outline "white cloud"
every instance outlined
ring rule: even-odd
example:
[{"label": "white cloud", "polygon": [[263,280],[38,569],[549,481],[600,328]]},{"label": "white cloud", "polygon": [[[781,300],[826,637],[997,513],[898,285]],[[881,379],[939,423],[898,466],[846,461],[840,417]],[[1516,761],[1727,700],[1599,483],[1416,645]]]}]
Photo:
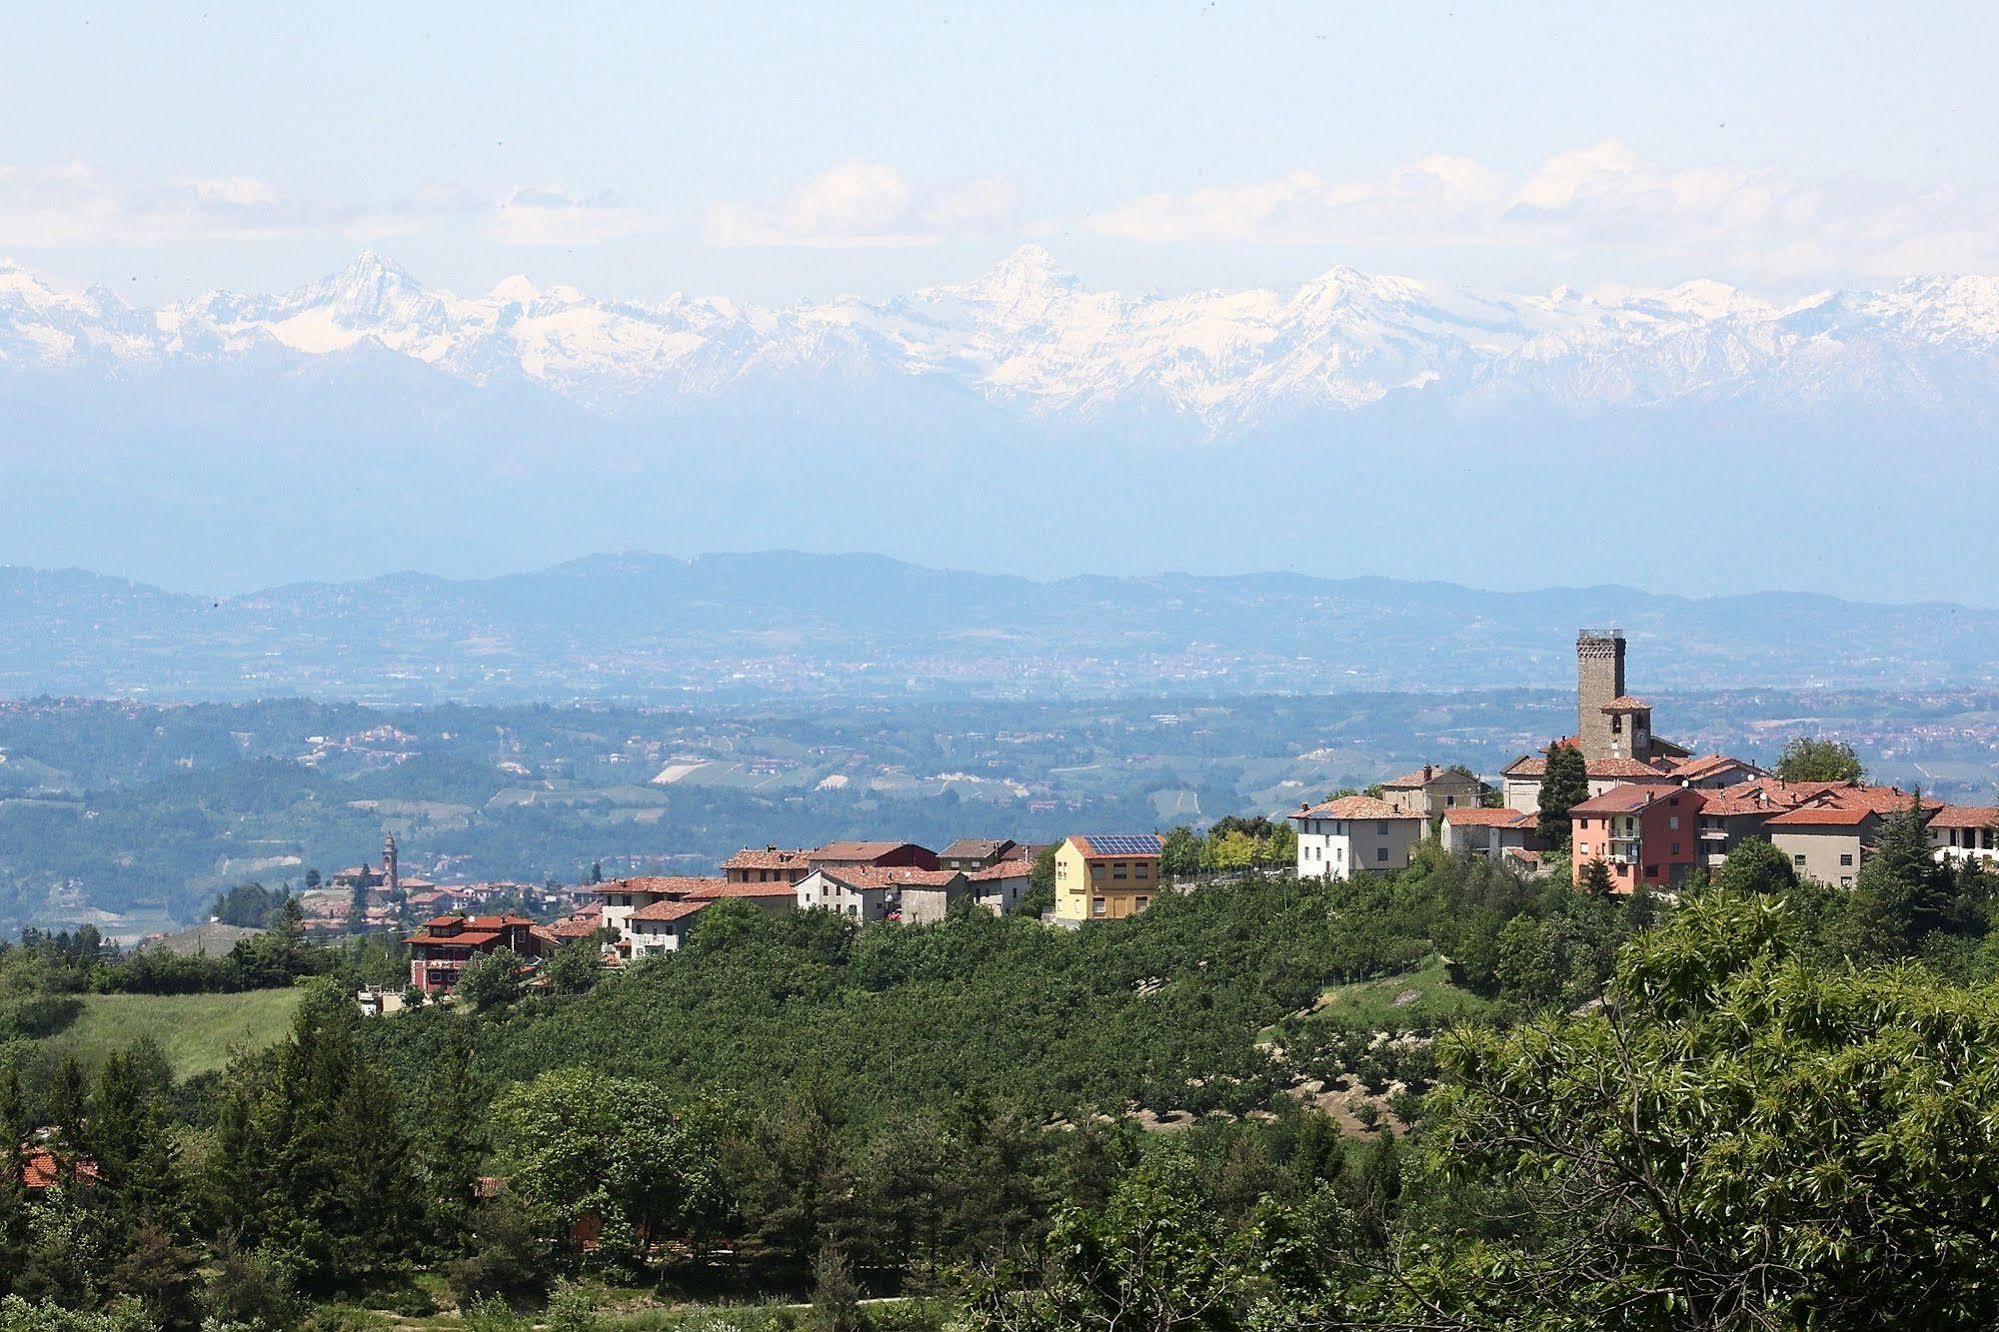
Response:
[{"label": "white cloud", "polygon": [[0,165],[0,246],[49,247],[96,243],[154,244],[195,240],[250,240],[311,234],[334,234],[357,238],[387,237],[412,229],[408,219],[288,195],[266,182],[247,176],[140,181],[125,179],[79,162],[46,166]]},{"label": "white cloud", "polygon": [[1530,172],[1510,174],[1459,157],[1432,157],[1372,179],[1333,181],[1303,169],[1273,179],[1135,198],[1082,219],[1083,231],[1134,242],[1373,246],[1407,249],[1505,248],[1636,257],[1777,277],[1823,274],[1895,275],[1946,267],[1988,267],[1999,261],[1999,205],[1940,190],[1918,195],[1852,179],[1810,181],[1779,170],[1722,166],[1666,167],[1648,160],[1620,142],[1612,141],[1550,157]]},{"label": "white cloud", "polygon": [[557,185],[519,188],[497,208],[488,233],[502,244],[529,246],[567,246],[590,245],[637,235],[655,228],[658,223],[643,212],[624,206],[608,192],[589,199],[570,195]]},{"label": "white cloud", "polygon": [[1009,223],[1015,210],[1015,190],[1010,182],[988,177],[918,191],[893,165],[852,161],[833,168],[800,185],[787,199],[770,206],[717,201],[709,206],[704,235],[709,244],[724,247],[790,246],[835,248],[916,246],[933,244],[947,237],[986,234]]}]

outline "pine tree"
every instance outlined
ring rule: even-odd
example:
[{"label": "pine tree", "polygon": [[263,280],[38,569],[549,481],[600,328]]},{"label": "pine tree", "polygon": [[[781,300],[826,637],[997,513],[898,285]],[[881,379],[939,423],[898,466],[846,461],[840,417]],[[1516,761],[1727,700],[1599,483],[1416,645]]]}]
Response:
[{"label": "pine tree", "polygon": [[1589,797],[1587,765],[1581,751],[1573,745],[1559,743],[1549,746],[1538,802],[1538,837],[1549,847],[1568,846],[1571,830],[1570,809]]},{"label": "pine tree", "polygon": [[1591,896],[1597,898],[1607,898],[1612,895],[1614,888],[1613,879],[1608,866],[1601,858],[1592,857],[1584,867],[1580,887]]}]

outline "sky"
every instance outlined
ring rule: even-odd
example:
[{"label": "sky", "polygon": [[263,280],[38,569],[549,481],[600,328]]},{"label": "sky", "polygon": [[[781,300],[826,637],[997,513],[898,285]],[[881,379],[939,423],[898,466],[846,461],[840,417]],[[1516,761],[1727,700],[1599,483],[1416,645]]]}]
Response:
[{"label": "sky", "polygon": [[891,293],[972,276],[1024,241],[1038,241],[1094,286],[1171,291],[1293,283],[1340,263],[1502,291],[1719,278],[1774,297],[1925,272],[1999,270],[1999,158],[1989,146],[1999,107],[1999,9],[1959,4],[1380,4],[1187,3],[699,5],[471,4],[233,5],[192,3],[18,7],[6,18],[10,54],[0,86],[0,252],[71,287],[102,280],[133,301],[153,304],[210,289],[289,288],[340,267],[364,246],[393,256],[428,284],[480,293],[510,274],[650,300],[678,291],[769,303]]}]

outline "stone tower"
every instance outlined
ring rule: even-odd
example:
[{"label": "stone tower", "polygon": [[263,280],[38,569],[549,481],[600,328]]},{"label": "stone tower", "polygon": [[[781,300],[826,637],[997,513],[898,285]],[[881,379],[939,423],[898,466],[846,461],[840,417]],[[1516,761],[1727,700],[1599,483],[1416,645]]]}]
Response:
[{"label": "stone tower", "polygon": [[382,872],[386,892],[390,895],[396,894],[399,888],[398,850],[392,833],[386,833],[383,849]]},{"label": "stone tower", "polygon": [[1613,733],[1611,716],[1604,711],[1604,706],[1625,695],[1626,642],[1621,629],[1611,629],[1607,633],[1580,630],[1576,643],[1578,691],[1577,743],[1587,761],[1630,755],[1629,747],[1619,743],[1625,737]]}]

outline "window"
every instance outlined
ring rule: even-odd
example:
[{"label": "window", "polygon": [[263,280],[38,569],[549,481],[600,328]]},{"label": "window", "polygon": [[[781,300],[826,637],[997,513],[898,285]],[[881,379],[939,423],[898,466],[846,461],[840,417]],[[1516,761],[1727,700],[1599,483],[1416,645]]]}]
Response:
[{"label": "window", "polygon": [[1681,853],[1681,848],[1680,843],[1676,842],[1671,844],[1671,855],[1678,857]]},{"label": "window", "polygon": [[1149,879],[1149,865],[1144,863],[1140,863],[1134,866],[1134,878],[1139,879]]},{"label": "window", "polygon": [[1092,914],[1100,916],[1105,914],[1107,905],[1106,899],[1099,897],[1091,899],[1091,904]]},{"label": "window", "polygon": [[1676,815],[1669,817],[1669,830],[1675,831],[1679,830],[1680,824],[1679,817]]},{"label": "window", "polygon": [[1389,824],[1386,822],[1377,822],[1376,827],[1376,831],[1378,835],[1385,835],[1389,833]]},{"label": "window", "polygon": [[1376,856],[1377,862],[1386,862],[1389,857],[1389,852],[1387,847],[1377,847]]},{"label": "window", "polygon": [[1794,853],[1793,858],[1794,867],[1803,868],[1806,863],[1806,856],[1802,853]]},{"label": "window", "polygon": [[1112,876],[1114,880],[1123,880],[1128,877],[1126,863],[1119,862],[1112,865]]},{"label": "window", "polygon": [[1583,856],[1589,856],[1591,848],[1587,842],[1578,844],[1578,853]]},{"label": "window", "polygon": [[1850,853],[1843,853],[1840,857],[1840,865],[1843,867],[1851,867],[1854,862],[1854,856]]},{"label": "window", "polygon": [[1138,896],[1134,898],[1134,910],[1142,910],[1148,905],[1149,899],[1145,896]]},{"label": "window", "polygon": [[1840,886],[1844,888],[1851,888],[1854,883],[1854,876],[1841,876],[1840,882]]},{"label": "window", "polygon": [[1659,874],[1658,865],[1647,865],[1645,868],[1645,874],[1647,878],[1657,878]]}]

